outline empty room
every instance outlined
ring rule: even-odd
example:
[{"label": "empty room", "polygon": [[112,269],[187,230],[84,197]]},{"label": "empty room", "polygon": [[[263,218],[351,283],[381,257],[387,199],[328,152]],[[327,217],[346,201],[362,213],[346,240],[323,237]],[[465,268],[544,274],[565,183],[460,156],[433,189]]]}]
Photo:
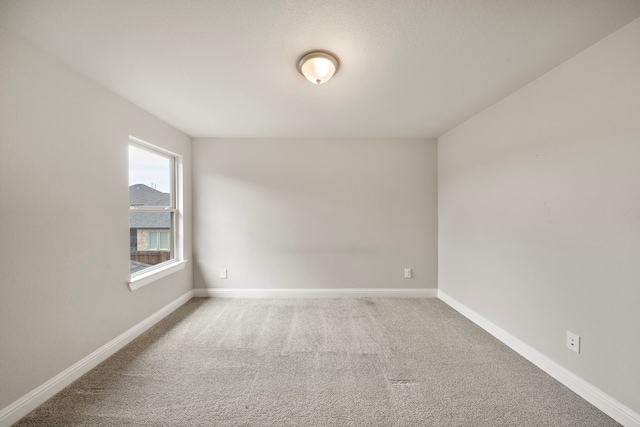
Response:
[{"label": "empty room", "polygon": [[640,0],[397,0],[259,1],[191,0],[0,0],[0,426],[640,426]]}]

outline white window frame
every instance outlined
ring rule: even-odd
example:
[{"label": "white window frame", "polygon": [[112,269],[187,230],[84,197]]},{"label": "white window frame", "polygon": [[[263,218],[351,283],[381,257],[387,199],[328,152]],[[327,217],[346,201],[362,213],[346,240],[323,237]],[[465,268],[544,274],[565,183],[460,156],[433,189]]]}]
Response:
[{"label": "white window frame", "polygon": [[135,137],[129,135],[129,143],[127,147],[132,145],[165,157],[169,159],[172,174],[170,207],[129,206],[129,212],[142,212],[146,211],[157,212],[172,212],[172,231],[169,236],[170,246],[172,250],[172,258],[169,260],[136,273],[131,274],[128,283],[130,290],[134,291],[143,287],[184,268],[187,261],[183,256],[184,252],[183,241],[183,202],[182,193],[183,161],[180,155]]}]

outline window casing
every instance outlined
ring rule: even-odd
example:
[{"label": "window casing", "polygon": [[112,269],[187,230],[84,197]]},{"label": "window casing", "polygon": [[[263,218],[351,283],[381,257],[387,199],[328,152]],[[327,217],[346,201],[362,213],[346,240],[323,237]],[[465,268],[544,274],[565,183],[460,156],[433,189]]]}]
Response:
[{"label": "window casing", "polygon": [[[179,200],[180,184],[179,173],[181,162],[181,156],[130,136],[129,143],[129,174],[130,258],[130,286],[133,291],[135,282],[144,279],[145,284],[150,283],[154,274],[165,270],[173,264],[182,263],[182,246],[180,231],[182,227]],[[167,274],[157,274],[158,278]],[[138,284],[135,288],[143,286]]]}]

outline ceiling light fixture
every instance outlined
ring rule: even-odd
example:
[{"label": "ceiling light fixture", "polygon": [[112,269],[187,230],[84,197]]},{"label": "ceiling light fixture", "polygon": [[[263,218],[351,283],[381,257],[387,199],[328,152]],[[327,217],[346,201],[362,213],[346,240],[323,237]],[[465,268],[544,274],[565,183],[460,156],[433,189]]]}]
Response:
[{"label": "ceiling light fixture", "polygon": [[315,84],[321,84],[327,82],[338,70],[340,66],[340,62],[335,55],[327,51],[318,50],[305,53],[298,61],[297,67],[300,72],[306,79]]}]

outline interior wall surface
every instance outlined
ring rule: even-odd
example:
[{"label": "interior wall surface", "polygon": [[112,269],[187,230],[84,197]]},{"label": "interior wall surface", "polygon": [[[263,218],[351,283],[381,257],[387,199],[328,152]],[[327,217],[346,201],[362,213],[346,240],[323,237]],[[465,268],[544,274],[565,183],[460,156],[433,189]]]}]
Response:
[{"label": "interior wall surface", "polygon": [[[0,290],[0,408],[5,408],[193,288],[190,264],[181,271],[134,292],[129,291],[128,136],[132,135],[182,155],[185,170],[190,170],[190,138],[116,95],[104,89],[10,32],[0,28]],[[189,260],[191,252],[191,181],[188,173],[184,176],[185,234],[185,255]]]},{"label": "interior wall surface", "polygon": [[[639,325],[640,321],[640,50],[640,18],[636,20],[501,101],[443,135],[438,141],[439,247],[439,289],[630,408],[640,413]],[[581,336],[581,354],[571,351],[565,344],[567,330]]]},{"label": "interior wall surface", "polygon": [[[435,140],[407,139],[195,139],[193,143],[194,163],[194,288],[264,289],[437,288],[437,156]],[[403,277],[404,268],[413,268],[413,276],[410,280]],[[221,279],[220,269],[227,269],[228,279]]]}]

